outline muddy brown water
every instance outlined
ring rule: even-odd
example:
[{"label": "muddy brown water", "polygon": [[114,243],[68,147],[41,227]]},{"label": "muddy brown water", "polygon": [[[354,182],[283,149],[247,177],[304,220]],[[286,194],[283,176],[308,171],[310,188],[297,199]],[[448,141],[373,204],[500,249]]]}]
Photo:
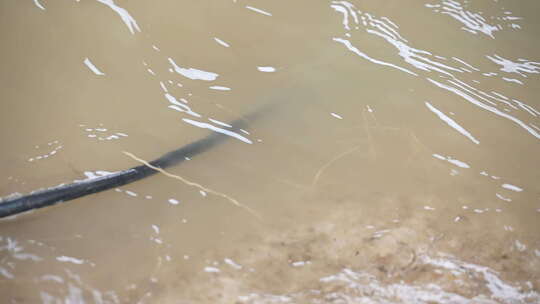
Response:
[{"label": "muddy brown water", "polygon": [[[231,139],[160,174],[132,184],[0,221],[0,299],[2,303],[540,303],[540,52],[540,2],[534,1],[176,1],[28,1],[0,2],[2,49],[0,124],[0,197],[100,176],[141,164],[123,151],[147,161],[217,131]],[[269,105],[271,109],[239,131],[226,124]]]}]

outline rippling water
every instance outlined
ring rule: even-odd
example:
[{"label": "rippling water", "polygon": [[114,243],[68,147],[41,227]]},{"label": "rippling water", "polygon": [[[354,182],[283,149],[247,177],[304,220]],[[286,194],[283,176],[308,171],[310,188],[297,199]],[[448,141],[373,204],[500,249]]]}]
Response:
[{"label": "rippling water", "polygon": [[[216,132],[230,139],[160,174],[132,184],[0,221],[0,297],[3,303],[540,303],[540,112],[538,97],[540,90],[540,2],[536,1],[228,1],[71,1],[29,0],[0,2],[2,49],[0,139],[2,143],[0,196],[17,195],[65,183],[95,178],[133,167]],[[236,128],[229,123],[243,118],[246,127]]]}]

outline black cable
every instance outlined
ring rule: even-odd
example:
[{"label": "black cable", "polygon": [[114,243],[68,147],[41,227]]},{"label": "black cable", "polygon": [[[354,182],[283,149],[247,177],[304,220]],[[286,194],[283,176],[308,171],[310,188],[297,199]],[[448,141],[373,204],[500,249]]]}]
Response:
[{"label": "black cable", "polygon": [[[159,172],[145,165],[135,167],[108,175],[37,191],[27,195],[19,197],[9,197],[0,200],[0,218],[10,216],[34,209],[40,208],[75,199],[87,195],[107,190],[134,182]],[[187,158],[191,158],[196,155],[204,152],[230,138],[230,137],[220,133],[214,132],[206,137],[168,153],[150,162],[152,166],[164,169],[180,163]],[[261,114],[262,110],[268,110],[268,105],[253,113],[231,123],[232,127],[236,129],[240,128],[246,121],[246,119],[252,119]]]}]

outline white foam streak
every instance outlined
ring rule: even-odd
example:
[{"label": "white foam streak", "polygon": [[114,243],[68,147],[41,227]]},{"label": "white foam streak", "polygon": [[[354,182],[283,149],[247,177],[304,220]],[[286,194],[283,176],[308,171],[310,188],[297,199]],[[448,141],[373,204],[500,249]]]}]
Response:
[{"label": "white foam streak", "polygon": [[343,13],[344,17],[343,24],[346,30],[350,30],[348,23],[349,15],[353,17],[353,22],[358,25],[359,21],[358,16],[354,8],[354,5],[349,2],[345,1],[333,1],[331,7],[335,10],[339,12]]},{"label": "white foam streak", "polygon": [[89,58],[85,58],[84,62],[87,67],[95,74],[99,76],[102,76],[106,74],[102,72],[90,61],[90,59]]},{"label": "white foam streak", "polygon": [[232,128],[232,125],[222,122],[221,121],[210,118],[209,117],[209,121],[210,121],[214,123],[225,127]]},{"label": "white foam streak", "polygon": [[116,5],[113,0],[96,0],[99,2],[104,4],[108,6],[120,16],[122,20],[126,25],[132,34],[135,34],[135,31],[141,32],[141,31],[137,23],[133,17],[131,16],[127,10],[123,8]]},{"label": "white foam streak", "polygon": [[[389,19],[385,17],[381,17],[380,20],[375,20],[377,19],[372,20],[375,24],[374,26],[378,28],[380,30],[391,35],[394,39],[399,40],[401,40],[405,42],[409,42],[399,34],[396,30],[398,28],[396,24],[394,23]],[[381,21],[384,20],[385,22]]]},{"label": "white foam streak", "polygon": [[[431,60],[425,57],[420,56],[419,54],[430,54],[424,51],[413,48],[409,46],[402,41],[395,40],[393,38],[373,30],[368,29],[367,32],[375,35],[380,37],[384,39],[391,44],[398,50],[398,54],[408,63],[419,69],[426,71],[432,70],[448,76],[453,76],[450,73],[440,68],[443,68],[454,71],[458,72],[462,72],[461,70],[448,66],[442,64]],[[426,61],[422,62],[421,60]]]},{"label": "white foam streak", "polygon": [[509,190],[517,192],[519,192],[523,191],[523,189],[517,186],[509,184],[503,184],[502,187]]},{"label": "white foam streak", "polygon": [[532,135],[539,139],[540,139],[540,134],[535,130],[520,120],[510,115],[505,113],[494,107],[485,104],[475,99],[471,96],[455,88],[441,83],[431,79],[427,78],[430,82],[441,88],[445,89],[460,96],[471,103],[495,114],[504,118],[508,119],[517,124],[526,130]]},{"label": "white foam streak", "polygon": [[461,168],[470,168],[470,166],[466,163],[456,159],[454,159],[448,156],[446,157],[443,156],[438,154],[432,154],[432,156],[441,160],[443,160],[448,161],[448,162]]},{"label": "white foam streak", "polygon": [[96,170],[98,171],[85,171],[82,173],[86,176],[86,180],[94,179],[97,178],[101,177],[106,176],[117,173],[118,172],[112,172],[100,170]]},{"label": "white foam streak", "polygon": [[38,0],[34,0],[34,4],[39,8],[42,10],[45,10],[45,8]]},{"label": "white foam streak", "polygon": [[493,32],[500,30],[499,27],[487,23],[485,19],[478,13],[473,13],[464,9],[461,4],[455,1],[442,1],[442,5],[426,5],[427,7],[436,8],[436,11],[450,16],[464,25],[462,29],[468,32],[475,34],[479,32],[483,33],[490,37],[494,39]]},{"label": "white foam streak", "polygon": [[214,81],[219,75],[216,73],[209,72],[193,68],[183,68],[177,65],[172,58],[168,58],[168,60],[171,64],[176,72],[181,75],[185,77],[194,80]]},{"label": "white foam streak", "polygon": [[232,88],[221,86],[211,86],[208,88],[215,90],[226,91],[230,91],[231,89]]},{"label": "white foam streak", "polygon": [[228,48],[229,46],[230,48],[230,45],[222,40],[216,37],[214,37],[214,40],[219,44],[223,46]]},{"label": "white foam streak", "polygon": [[360,51],[350,43],[350,41],[345,39],[339,38],[333,38],[334,41],[341,43],[346,46],[349,50],[361,57],[369,61],[379,65],[388,66],[399,70],[415,76],[419,76],[417,74],[409,70],[393,64],[382,61],[375,59],[372,58],[365,54]]},{"label": "white foam streak", "polygon": [[[402,57],[408,63],[421,70],[428,71],[435,71],[448,76],[453,76],[446,70],[457,72],[462,72],[462,70],[432,60],[427,57],[432,55],[426,51],[413,48],[407,45],[407,40],[400,35],[396,30],[398,27],[387,18],[378,19],[367,13],[365,13],[361,16],[364,21],[368,21],[364,25],[372,27],[365,30],[366,32],[382,38],[395,47],[398,51],[398,55]],[[330,6],[337,11],[343,13],[343,23],[346,30],[350,30],[349,23],[349,15],[353,16],[355,24],[358,24],[358,19],[353,5],[347,2],[343,1],[340,2],[334,1],[334,5]],[[438,56],[439,59],[444,59],[446,58]]]},{"label": "white foam streak", "polygon": [[241,135],[232,131],[223,129],[207,123],[196,121],[190,119],[184,118],[183,121],[190,124],[200,128],[207,129],[226,135],[232,137],[249,144],[252,144],[252,141]]},{"label": "white foam streak", "polygon": [[496,197],[502,200],[507,202],[511,202],[512,200],[509,198],[507,198],[498,193],[496,193]]},{"label": "white foam streak", "polygon": [[55,259],[61,262],[67,262],[80,265],[80,264],[84,264],[85,262],[84,260],[75,258],[74,257],[64,256],[60,256]]},{"label": "white foam streak", "polygon": [[502,77],[502,79],[508,82],[516,83],[522,85],[523,85],[523,82],[519,80],[514,78]]},{"label": "white foam streak", "polygon": [[471,69],[476,71],[480,71],[479,69],[458,58],[456,57],[452,57],[452,59],[461,63],[467,67]]},{"label": "white foam streak", "polygon": [[[446,85],[426,77],[426,79],[440,87],[455,93],[472,103],[484,109],[515,122],[536,137],[540,139],[540,134],[530,126],[517,118],[504,112],[511,112],[507,108],[499,110],[497,106],[502,103],[514,109],[519,109],[508,99],[501,99],[474,88],[455,77],[451,72],[481,72],[477,68],[456,57],[451,58],[465,67],[454,67],[439,62],[433,58],[445,60],[443,56],[436,56],[426,51],[413,48],[406,44],[406,40],[396,32],[397,26],[389,21],[387,17],[384,21],[375,18],[368,13],[361,13],[362,22],[366,27],[366,32],[380,37],[384,39],[398,50],[398,54],[408,63],[417,69],[428,72],[434,72],[448,79]],[[540,63],[530,61],[520,58],[514,63],[495,54],[491,59],[503,65],[502,71],[517,73],[525,77],[525,73],[540,73]],[[374,63],[392,67],[413,75],[418,76],[416,73],[406,68],[372,58],[358,49],[348,40],[341,38],[333,38],[334,41],[342,43],[352,52],[365,59]],[[356,12],[350,3],[343,1],[333,1],[331,7],[335,10],[343,14],[343,22],[346,29],[350,29],[351,17]],[[444,5],[429,4],[425,6],[437,9],[443,6],[451,10],[463,10],[460,3],[452,1],[444,1]],[[464,13],[475,20],[477,26],[481,28],[486,21],[480,14]],[[535,117],[539,114],[534,108],[517,101],[518,106]],[[520,80],[504,77],[501,79],[514,83],[523,84]],[[487,77],[494,76],[498,73],[482,73]],[[466,135],[476,144],[474,137]]]},{"label": "white foam streak", "polygon": [[342,6],[338,5],[331,5],[331,6],[334,10],[343,14],[343,22],[342,20],[343,25],[346,30],[350,30],[348,19],[348,12],[346,8]]},{"label": "white foam streak", "polygon": [[540,73],[540,63],[538,62],[528,61],[523,59],[519,60],[522,62],[514,62],[508,59],[503,58],[496,54],[493,56],[486,55],[486,57],[495,63],[502,66],[499,70],[509,73],[516,73],[523,77],[527,77],[525,73],[536,74]]},{"label": "white foam streak", "polygon": [[475,144],[479,144],[479,141],[472,136],[467,130],[462,127],[456,122],[454,120],[447,116],[429,103],[425,102],[426,106],[433,112],[442,120],[451,127],[469,139]]},{"label": "white foam streak", "polygon": [[514,99],[513,102],[515,102],[520,107],[526,111],[530,114],[536,117],[539,115],[540,115],[540,112],[534,108],[517,100]]},{"label": "white foam streak", "polygon": [[172,199],[172,198],[168,200],[169,203],[173,205],[178,205],[179,203],[179,201],[175,199]]},{"label": "white foam streak", "polygon": [[41,280],[45,281],[49,281],[59,283],[61,284],[65,282],[64,281],[62,277],[56,275],[46,274],[41,277]]},{"label": "white foam streak", "polygon": [[225,258],[224,261],[225,263],[238,270],[242,269],[243,268],[242,265],[241,265],[237,263],[231,259],[227,258]]},{"label": "white foam streak", "polygon": [[269,66],[261,66],[256,68],[261,72],[274,72],[277,70],[273,67]]},{"label": "white foam streak", "polygon": [[169,105],[169,108],[171,108],[180,112],[184,112],[190,115],[197,117],[201,117],[201,115],[191,110],[191,108],[185,104],[178,101],[177,101],[175,97],[168,93],[164,94],[164,95],[167,99],[173,105]]},{"label": "white foam streak", "polygon": [[498,105],[490,99],[496,99],[488,94],[469,85],[464,82],[455,78],[452,80],[448,80],[448,83],[449,82],[458,88],[471,95],[474,97],[480,98],[482,100],[494,106]]},{"label": "white foam streak", "polygon": [[214,267],[205,267],[204,270],[205,272],[210,273],[218,273],[221,271],[218,268]]},{"label": "white foam streak", "polygon": [[7,270],[6,268],[0,267],[0,275],[1,275],[8,279],[14,279],[15,277],[12,273]]},{"label": "white foam streak", "polygon": [[263,10],[250,6],[246,6],[246,8],[261,14],[268,16],[272,16],[272,14]]},{"label": "white foam streak", "polygon": [[498,273],[489,268],[448,258],[441,258],[437,259],[424,256],[420,259],[425,263],[450,270],[457,273],[475,273],[482,276],[487,284],[486,285],[493,298],[501,300],[505,303],[518,303],[514,301],[525,301],[530,295],[538,300],[538,295],[536,292],[529,294],[523,293],[517,288],[505,282],[498,277]]},{"label": "white foam streak", "polygon": [[342,116],[341,116],[337,114],[332,112],[333,113],[330,113],[332,116],[336,118],[341,120],[342,118],[343,120]]}]

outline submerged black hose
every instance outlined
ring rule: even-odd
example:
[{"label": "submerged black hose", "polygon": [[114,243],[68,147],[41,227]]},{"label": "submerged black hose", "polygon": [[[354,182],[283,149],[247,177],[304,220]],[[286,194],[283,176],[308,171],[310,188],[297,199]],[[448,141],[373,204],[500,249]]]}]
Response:
[{"label": "submerged black hose", "polygon": [[[27,195],[19,197],[10,197],[0,200],[0,218],[10,216],[34,209],[40,208],[75,199],[87,195],[103,191],[131,183],[159,172],[145,165],[141,165],[136,167],[100,177],[37,191]],[[214,131],[213,133],[203,138],[164,155],[150,162],[152,166],[164,169],[177,164],[196,155],[204,152],[221,143],[230,137]],[[262,109],[259,110],[236,121],[230,124],[235,128],[240,128],[246,121],[246,119],[251,119],[261,114]]]}]

